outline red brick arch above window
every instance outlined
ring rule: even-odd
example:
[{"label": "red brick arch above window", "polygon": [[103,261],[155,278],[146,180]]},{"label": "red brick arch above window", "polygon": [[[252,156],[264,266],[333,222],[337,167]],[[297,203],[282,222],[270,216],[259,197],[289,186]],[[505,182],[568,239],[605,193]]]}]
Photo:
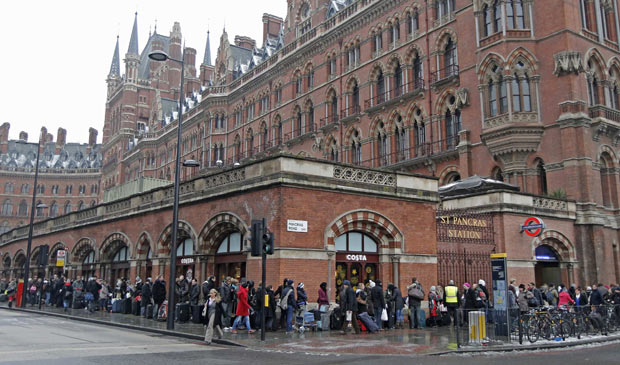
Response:
[{"label": "red brick arch above window", "polygon": [[97,251],[96,246],[94,242],[91,238],[85,237],[79,240],[74,246],[71,252],[72,260],[73,264],[81,264],[86,256],[92,251],[94,251],[96,255]]},{"label": "red brick arch above window", "polygon": [[379,250],[399,248],[404,251],[404,238],[402,232],[398,228],[391,220],[379,213],[368,210],[356,210],[344,214],[337,218],[326,230],[326,248],[335,246],[335,239],[345,233],[352,231],[356,231],[365,233],[374,238],[379,245]]},{"label": "red brick arch above window", "polygon": [[113,256],[117,250],[123,246],[127,246],[129,251],[130,251],[128,256],[131,256],[131,249],[132,245],[128,237],[123,233],[119,232],[115,232],[106,237],[106,238],[101,245],[99,251],[99,261],[111,261]]},{"label": "red brick arch above window", "polygon": [[[157,242],[157,253],[166,255],[169,254],[169,249],[168,245],[171,239],[172,233],[172,223],[164,229],[159,238]],[[189,236],[194,242],[196,248],[196,235],[192,226],[188,223],[180,220],[178,223],[177,238],[178,239],[184,236]]]},{"label": "red brick arch above window", "polygon": [[[135,252],[135,259],[146,259],[149,249],[153,250],[153,247],[151,247],[151,242],[153,242],[148,232],[143,232],[139,237],[136,243]],[[152,251],[152,256],[154,257],[156,256],[156,252]]]},{"label": "red brick arch above window", "polygon": [[240,232],[244,239],[249,239],[250,233],[249,227],[247,225],[239,216],[231,212],[224,212],[216,215],[209,220],[202,229],[199,235],[198,247],[201,253],[215,253],[216,247],[220,240],[227,234],[234,232]]},{"label": "red brick arch above window", "polygon": [[577,261],[574,246],[567,237],[558,231],[552,230],[548,230],[532,240],[532,258],[535,258],[535,252],[536,248],[542,245],[547,245],[553,248],[560,256],[560,261]]}]

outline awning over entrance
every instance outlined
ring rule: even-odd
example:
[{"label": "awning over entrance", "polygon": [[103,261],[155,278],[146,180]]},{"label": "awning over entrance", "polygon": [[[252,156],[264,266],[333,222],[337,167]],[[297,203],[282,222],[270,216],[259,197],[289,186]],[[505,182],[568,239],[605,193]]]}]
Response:
[{"label": "awning over entrance", "polygon": [[479,176],[475,175],[465,179],[443,186],[438,189],[441,198],[451,197],[471,194],[493,190],[502,190],[519,191],[519,187],[514,185],[488,178],[482,178]]}]

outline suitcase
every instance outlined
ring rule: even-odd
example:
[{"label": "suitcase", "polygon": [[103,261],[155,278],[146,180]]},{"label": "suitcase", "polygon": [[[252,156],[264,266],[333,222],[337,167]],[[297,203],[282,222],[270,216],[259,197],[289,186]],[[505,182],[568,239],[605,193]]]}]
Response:
[{"label": "suitcase", "polygon": [[145,313],[147,319],[152,319],[153,317],[153,309],[154,309],[152,304],[149,304],[146,306]]},{"label": "suitcase", "polygon": [[123,309],[122,305],[123,303],[123,301],[118,299],[114,299],[112,302],[112,306],[111,311],[114,313],[122,313]]},{"label": "suitcase", "polygon": [[133,315],[138,316],[140,316],[141,306],[140,307],[140,302],[133,300],[132,303],[132,311]]},{"label": "suitcase", "polygon": [[330,328],[330,314],[328,313],[321,313],[321,317],[317,324],[319,329],[324,331],[328,331]]},{"label": "suitcase", "polygon": [[418,314],[418,327],[421,328],[426,328],[426,314],[424,310],[423,309],[419,309]]},{"label": "suitcase", "polygon": [[379,331],[379,329],[377,325],[373,320],[367,313],[363,312],[358,314],[358,317],[362,323],[366,326],[367,330],[371,333],[375,333],[375,332]]},{"label": "suitcase", "polygon": [[166,299],[158,309],[157,319],[160,321],[165,321],[167,320],[168,312],[168,303]]},{"label": "suitcase", "polygon": [[84,308],[84,304],[82,299],[77,299],[73,301],[72,308],[75,309],[80,309]]},{"label": "suitcase", "polygon": [[448,312],[441,312],[441,316],[440,325],[443,326],[447,326],[451,324],[451,318]]},{"label": "suitcase", "polygon": [[316,309],[315,310],[308,311],[312,313],[313,313],[314,317],[314,321],[320,321],[321,319],[321,314],[322,314],[320,310]]},{"label": "suitcase", "polygon": [[8,296],[5,294],[0,294],[0,302],[7,302],[8,300]]},{"label": "suitcase", "polygon": [[131,301],[132,300],[127,298],[122,300],[123,314],[131,314],[132,310]]},{"label": "suitcase", "polygon": [[190,307],[189,303],[181,303],[183,304],[178,304],[177,309],[178,307],[178,318],[179,322],[188,322],[190,318]]},{"label": "suitcase", "polygon": [[340,330],[342,327],[342,316],[341,312],[339,308],[337,308],[331,313],[330,318],[330,324],[329,328],[333,330]]},{"label": "suitcase", "polygon": [[203,322],[202,319],[202,312],[203,306],[201,305],[192,305],[191,308],[191,314],[192,312],[191,319],[192,323],[200,324]]}]

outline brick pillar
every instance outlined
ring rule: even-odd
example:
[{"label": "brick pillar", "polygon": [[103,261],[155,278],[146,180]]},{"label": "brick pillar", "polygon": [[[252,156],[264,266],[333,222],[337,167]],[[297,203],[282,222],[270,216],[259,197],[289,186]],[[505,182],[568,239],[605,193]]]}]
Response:
[{"label": "brick pillar", "polygon": [[473,172],[471,151],[470,134],[470,130],[461,130],[459,133],[460,141],[458,146],[459,158],[459,172],[462,179],[471,176]]}]

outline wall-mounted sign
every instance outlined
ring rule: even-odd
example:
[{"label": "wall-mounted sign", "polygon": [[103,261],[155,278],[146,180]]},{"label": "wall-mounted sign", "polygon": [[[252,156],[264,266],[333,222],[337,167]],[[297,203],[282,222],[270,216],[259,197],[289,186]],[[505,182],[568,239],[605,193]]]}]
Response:
[{"label": "wall-mounted sign", "polygon": [[438,211],[436,219],[437,229],[437,238],[438,242],[454,242],[465,243],[488,244],[494,244],[493,223],[493,217],[489,214],[472,214],[463,210],[454,210],[452,211]]},{"label": "wall-mounted sign", "polygon": [[346,257],[347,260],[352,261],[367,261],[367,259],[366,255],[355,255],[347,254]]},{"label": "wall-mounted sign", "polygon": [[59,250],[57,251],[56,260],[56,266],[59,267],[64,267],[65,265],[66,250]]},{"label": "wall-mounted sign", "polygon": [[186,265],[193,264],[195,262],[194,259],[195,258],[182,258],[180,261],[181,264]]},{"label": "wall-mounted sign", "polygon": [[545,229],[545,225],[542,219],[537,217],[530,217],[526,219],[523,225],[520,226],[520,233],[525,232],[528,236],[532,237],[536,237],[541,235]]},{"label": "wall-mounted sign", "polygon": [[307,221],[297,220],[287,220],[287,231],[292,232],[307,232],[308,228],[308,223]]}]

